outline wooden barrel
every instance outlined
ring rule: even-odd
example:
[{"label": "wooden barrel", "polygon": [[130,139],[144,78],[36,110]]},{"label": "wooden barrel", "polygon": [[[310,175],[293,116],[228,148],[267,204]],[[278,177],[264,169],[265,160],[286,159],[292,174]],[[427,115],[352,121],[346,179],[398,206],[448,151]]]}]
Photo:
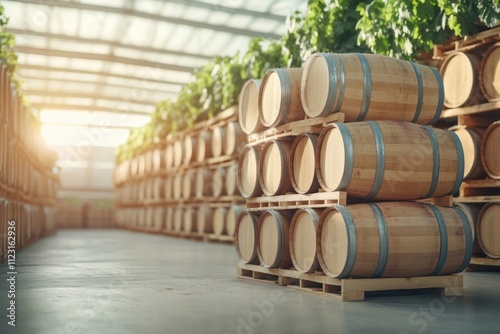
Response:
[{"label": "wooden barrel", "polygon": [[224,154],[230,156],[238,153],[241,149],[247,142],[247,136],[242,130],[238,122],[228,122],[225,128],[225,137],[223,141],[223,150]]},{"label": "wooden barrel", "polygon": [[193,172],[188,172],[183,175],[182,182],[182,197],[183,199],[187,199],[194,198],[195,196],[195,173]]},{"label": "wooden barrel", "polygon": [[479,245],[477,235],[477,226],[478,218],[480,211],[484,204],[461,203],[454,203],[454,206],[462,210],[467,216],[468,220],[471,224],[471,228],[473,236],[473,255],[481,256],[485,256]]},{"label": "wooden barrel", "polygon": [[[144,153],[137,155],[138,163],[138,176],[140,177],[144,177],[146,173],[146,158]],[[9,154],[9,151],[8,152]]]},{"label": "wooden barrel", "polygon": [[265,195],[271,196],[284,194],[293,190],[290,178],[289,169],[291,150],[292,142],[284,140],[274,140],[274,139],[265,143],[262,149],[259,164],[259,168],[258,173],[260,185],[262,190]]},{"label": "wooden barrel", "polygon": [[196,161],[198,162],[202,162],[207,159],[211,157],[212,157],[212,153],[211,149],[212,147],[211,143],[212,137],[212,132],[205,130],[206,131],[201,131],[198,136],[197,143],[197,154]]},{"label": "wooden barrel", "polygon": [[500,142],[500,121],[497,121],[489,126],[484,135],[481,145],[481,160],[487,175],[494,179],[500,179],[500,155],[498,151],[498,146]]},{"label": "wooden barrel", "polygon": [[218,157],[222,156],[223,152],[223,143],[225,140],[226,135],[226,131],[224,127],[215,127],[212,131],[211,150],[213,158],[214,157]]},{"label": "wooden barrel", "polygon": [[481,143],[485,130],[482,128],[478,128],[458,126],[456,127],[450,128],[458,137],[461,143],[464,153],[464,173],[463,180],[483,178],[486,174],[481,159]]},{"label": "wooden barrel", "polygon": [[172,176],[168,176],[165,178],[164,185],[164,193],[165,199],[167,199],[169,200],[173,198],[173,189],[174,177]]},{"label": "wooden barrel", "polygon": [[231,196],[236,195],[240,195],[237,183],[238,168],[238,164],[233,164],[229,166],[228,166],[226,171],[225,190],[226,195]]},{"label": "wooden barrel", "polygon": [[172,190],[173,188],[172,194],[173,199],[181,199],[183,187],[183,175],[181,174],[177,174],[179,175],[175,175],[173,179]]},{"label": "wooden barrel", "polygon": [[213,211],[215,211],[211,208],[207,206],[200,206],[197,210],[196,220],[197,228],[197,232],[200,233],[210,234],[214,232]]},{"label": "wooden barrel", "polygon": [[183,224],[182,228],[183,232],[187,233],[191,233],[196,231],[197,208],[188,207],[184,209],[183,214]]},{"label": "wooden barrel", "polygon": [[171,143],[170,143],[166,145],[164,157],[165,161],[165,166],[166,170],[171,170],[173,166],[174,160],[173,154],[174,156],[174,145]]},{"label": "wooden barrel", "polygon": [[256,244],[257,240],[257,231],[259,214],[255,212],[243,211],[238,217],[235,234],[235,245],[238,256],[243,263],[258,263],[257,250]]},{"label": "wooden barrel", "polygon": [[168,231],[173,231],[174,229],[174,213],[175,209],[171,207],[167,207],[165,210],[165,230]]},{"label": "wooden barrel", "polygon": [[179,207],[174,209],[173,218],[173,230],[176,232],[181,232],[183,228],[184,213],[184,209]]},{"label": "wooden barrel", "polygon": [[444,105],[449,108],[456,108],[468,105],[473,105],[485,100],[481,92],[478,78],[479,74],[479,69],[480,57],[469,53],[458,52],[454,52],[445,59],[440,70],[444,84],[445,96]]},{"label": "wooden barrel", "polygon": [[153,227],[154,223],[154,208],[152,207],[147,207],[146,209],[145,207],[146,215],[146,224],[145,222],[146,227]]},{"label": "wooden barrel", "polygon": [[176,168],[180,167],[183,161],[183,142],[181,139],[177,139],[173,144],[173,167]]},{"label": "wooden barrel", "polygon": [[218,236],[225,234],[226,230],[226,218],[227,208],[225,207],[219,207],[213,210],[212,223],[213,221],[213,233]]},{"label": "wooden barrel", "polygon": [[[136,156],[131,160],[130,173],[130,174],[132,178],[137,178],[139,175],[139,158],[140,157]],[[4,132],[5,134],[7,133],[5,132]],[[6,161],[6,159],[3,160]],[[4,168],[3,168],[4,170],[6,169]]]},{"label": "wooden barrel", "polygon": [[259,118],[259,110],[258,106],[259,96],[259,92],[261,81],[260,79],[249,79],[243,86],[239,96],[238,116],[239,123],[243,131],[247,134],[258,132],[266,128],[260,121]]},{"label": "wooden barrel", "polygon": [[260,186],[258,175],[259,161],[262,147],[258,146],[250,146],[246,145],[242,150],[239,156],[238,161],[238,165],[237,182],[238,188],[242,196],[247,197],[256,197],[262,194],[262,190]]},{"label": "wooden barrel", "polygon": [[244,211],[245,207],[244,205],[233,205],[227,209],[225,220],[226,220],[225,228],[226,226],[226,234],[230,236],[234,236],[235,235],[237,220],[240,214]]},{"label": "wooden barrel", "polygon": [[319,209],[303,208],[298,210],[293,217],[290,227],[289,243],[291,260],[294,266],[299,272],[303,273],[314,272],[319,267],[319,263],[317,259],[317,229],[319,221],[319,217],[322,211]]},{"label": "wooden barrel", "polygon": [[155,210],[154,211],[153,228],[158,231],[163,229],[165,225],[165,217],[164,208],[162,207],[157,207],[153,209]]},{"label": "wooden barrel", "polygon": [[468,265],[472,255],[473,238],[470,223],[462,210],[455,208],[441,207],[413,202],[380,202],[382,203],[358,204],[345,207],[340,205],[327,208],[320,217],[318,228],[318,259],[321,267],[328,276],[340,278],[349,277],[409,277],[443,275],[463,271]]},{"label": "wooden barrel", "polygon": [[184,165],[188,165],[193,161],[195,160],[196,154],[195,146],[196,146],[196,138],[189,135],[185,135],[187,136],[184,138],[183,147],[183,151],[182,156],[183,154],[182,162]]},{"label": "wooden barrel", "polygon": [[153,150],[153,158],[152,156],[153,162],[153,172],[157,173],[165,168],[165,159],[164,154],[165,156],[165,150],[160,148],[157,148]]},{"label": "wooden barrel", "polygon": [[303,133],[295,138],[291,150],[291,155],[289,167],[290,169],[289,173],[292,186],[297,193],[302,194],[314,192],[318,192],[319,184],[316,177],[315,160],[315,155],[318,135],[310,133]]},{"label": "wooden barrel", "polygon": [[483,55],[479,68],[479,82],[482,94],[486,97],[487,100],[491,102],[500,100],[500,87],[498,84],[500,81],[500,43],[496,42],[498,43],[492,45]]},{"label": "wooden barrel", "polygon": [[483,207],[479,213],[477,227],[477,236],[478,242],[483,252],[490,258],[500,258],[500,202],[490,202]]},{"label": "wooden barrel", "polygon": [[289,68],[287,69],[272,69],[266,72],[259,89],[259,97],[258,101],[259,117],[260,122],[265,126],[270,127],[274,127],[291,122],[304,119],[305,115],[301,101],[300,90],[303,68]]},{"label": "wooden barrel", "polygon": [[325,116],[339,111],[345,114],[346,121],[379,120],[398,120],[424,124],[433,124],[439,119],[442,111],[444,96],[443,82],[438,71],[433,68],[385,56],[368,54],[354,54],[314,53],[306,62],[302,79],[301,92],[303,106],[306,114],[311,117]]},{"label": "wooden barrel", "polygon": [[165,192],[164,178],[159,176],[153,179],[153,198],[156,200],[160,200],[165,198]]},{"label": "wooden barrel", "polygon": [[211,185],[212,193],[214,197],[219,197],[223,195],[225,195],[225,190],[226,172],[226,168],[222,167],[221,167],[214,170],[212,176],[211,181]]},{"label": "wooden barrel", "polygon": [[144,153],[145,161],[145,174],[147,175],[151,175],[153,171],[154,168],[153,150],[148,150]]},{"label": "wooden barrel", "polygon": [[211,197],[212,195],[212,171],[205,168],[199,168],[196,173],[196,177],[195,184],[196,184],[195,191],[195,197],[198,198],[207,197]]},{"label": "wooden barrel", "polygon": [[369,122],[341,123],[331,124],[325,127],[318,139],[316,161],[317,177],[322,188],[327,191],[336,191],[345,190],[350,196],[380,200],[408,200],[443,196],[457,192],[461,184],[464,171],[463,149],[457,136],[452,132],[406,122],[390,121],[367,121]]},{"label": "wooden barrel", "polygon": [[289,268],[292,264],[289,246],[289,236],[290,222],[293,215],[293,211],[281,210],[280,211],[271,209],[269,210],[263,211],[260,217],[257,232],[257,254],[261,264],[262,265],[267,268],[274,268],[278,267],[283,268]]}]

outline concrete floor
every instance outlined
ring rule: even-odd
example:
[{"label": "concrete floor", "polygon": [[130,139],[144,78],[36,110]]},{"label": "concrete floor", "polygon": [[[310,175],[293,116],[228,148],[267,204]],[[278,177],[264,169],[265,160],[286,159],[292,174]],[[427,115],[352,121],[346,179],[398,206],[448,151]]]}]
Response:
[{"label": "concrete floor", "polygon": [[16,297],[17,312],[15,329],[7,325],[7,268],[5,263],[0,269],[0,313],[0,333],[34,333],[38,334],[87,333],[120,334],[163,333],[301,333],[500,333],[500,273],[465,273],[465,297],[445,299],[433,293],[380,294],[370,295],[362,302],[342,302],[283,287],[237,279],[235,274],[237,259],[233,246],[206,243],[117,230],[63,230],[52,236],[41,240],[18,253]]}]

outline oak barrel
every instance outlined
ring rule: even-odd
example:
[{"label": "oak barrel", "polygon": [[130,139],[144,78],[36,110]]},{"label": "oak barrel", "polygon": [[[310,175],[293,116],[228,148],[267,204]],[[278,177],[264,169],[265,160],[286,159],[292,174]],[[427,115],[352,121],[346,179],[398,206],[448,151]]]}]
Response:
[{"label": "oak barrel", "polygon": [[433,124],[438,120],[441,114],[444,100],[444,91],[442,79],[438,71],[434,68],[396,59],[391,57],[369,54],[357,54],[315,53],[309,57],[304,67],[301,89],[302,102],[306,114],[311,117],[325,116],[333,113],[340,112],[344,113],[346,121],[379,120],[398,120],[423,124]]},{"label": "oak barrel", "polygon": [[314,272],[319,267],[319,263],[317,259],[317,229],[319,221],[319,217],[322,211],[321,209],[302,208],[295,213],[291,222],[289,240],[290,254],[294,266],[300,273]]},{"label": "oak barrel", "polygon": [[273,209],[269,210],[263,211],[259,218],[259,222],[257,230],[257,254],[261,264],[265,267],[270,268],[280,267],[281,268],[289,268],[292,264],[289,246],[289,236],[290,222],[293,215],[293,211],[283,210],[276,210]]},{"label": "oak barrel", "polygon": [[463,211],[457,208],[441,207],[413,202],[380,202],[382,203],[359,204],[348,206],[334,206],[326,209],[320,217],[318,228],[318,259],[321,267],[328,276],[340,278],[349,277],[409,277],[443,275],[464,271],[469,263],[472,255],[473,239],[471,225]]},{"label": "oak barrel", "polygon": [[170,170],[173,166],[173,164],[174,156],[173,158],[174,152],[174,148],[173,150],[174,145],[171,143],[170,143],[166,145],[164,158],[165,160],[165,166],[166,170]]},{"label": "oak barrel", "polygon": [[498,84],[500,81],[500,43],[496,42],[498,43],[492,45],[483,55],[479,68],[479,82],[481,91],[488,101],[492,102],[500,100],[500,85]]},{"label": "oak barrel", "polygon": [[486,172],[491,178],[496,179],[500,179],[500,156],[499,152],[500,142],[500,120],[491,124],[486,131],[483,137],[481,145],[481,160],[483,165]]},{"label": "oak barrel", "polygon": [[315,163],[315,155],[318,135],[310,133],[304,133],[297,136],[294,141],[291,150],[291,155],[289,167],[290,169],[289,173],[292,185],[295,191],[300,194],[310,193],[318,191],[319,185],[316,174]]},{"label": "oak barrel", "polygon": [[225,192],[226,172],[226,168],[222,167],[215,169],[212,174],[211,183],[212,193],[214,197],[219,197],[226,194]]},{"label": "oak barrel", "polygon": [[259,117],[260,122],[267,127],[274,127],[294,121],[301,120],[305,118],[304,110],[302,106],[300,94],[300,88],[303,68],[288,68],[286,69],[272,69],[266,72],[259,89],[259,97],[258,101]]},{"label": "oak barrel", "polygon": [[473,255],[484,256],[485,254],[481,249],[479,245],[477,235],[477,231],[478,217],[482,207],[484,206],[483,204],[471,203],[454,203],[454,206],[462,210],[466,215],[468,219],[471,224],[471,228],[473,237]]},{"label": "oak barrel", "polygon": [[490,258],[500,258],[500,202],[490,202],[483,207],[479,213],[477,225],[477,236],[478,242],[483,252]]},{"label": "oak barrel", "polygon": [[238,116],[239,123],[243,131],[247,134],[258,132],[266,128],[260,121],[259,118],[259,110],[258,106],[259,92],[261,81],[260,79],[249,79],[243,86],[239,96]]},{"label": "oak barrel", "polygon": [[193,161],[195,160],[196,154],[196,150],[195,148],[197,143],[196,142],[196,138],[191,136],[192,135],[186,135],[184,139],[183,145],[182,160],[182,164],[187,165],[188,165]]},{"label": "oak barrel", "polygon": [[186,207],[183,211],[183,217],[182,230],[186,233],[191,233],[196,231],[196,225],[197,211],[198,209],[191,207]]},{"label": "oak barrel", "polygon": [[273,139],[265,143],[262,149],[259,162],[258,176],[260,185],[262,190],[265,195],[271,196],[284,194],[293,190],[290,178],[289,169],[292,141],[278,140]]},{"label": "oak barrel", "polygon": [[480,57],[476,55],[462,52],[454,52],[445,59],[440,70],[443,80],[445,95],[444,105],[449,108],[456,108],[468,105],[473,105],[485,100],[481,92],[478,78],[479,74],[479,69]]},{"label": "oak barrel", "polygon": [[205,233],[210,234],[214,232],[213,209],[207,206],[203,206],[198,207],[197,211],[196,218],[197,229],[198,233]]},{"label": "oak barrel", "polygon": [[195,184],[196,184],[195,191],[195,196],[196,198],[200,198],[210,196],[212,196],[212,171],[205,168],[199,168],[196,173],[196,177]]},{"label": "oak barrel", "polygon": [[172,195],[173,199],[181,199],[182,195],[183,185],[183,176],[182,174],[178,174],[173,177],[172,191]]},{"label": "oak barrel", "polygon": [[238,164],[233,164],[229,166],[228,166],[226,171],[225,190],[226,194],[229,196],[236,195],[240,195],[238,188],[237,182],[238,168]]},{"label": "oak barrel", "polygon": [[175,209],[171,207],[167,207],[165,210],[165,229],[168,231],[173,231],[174,229],[174,213],[176,209]]},{"label": "oak barrel", "polygon": [[457,192],[461,184],[464,172],[464,163],[463,150],[457,136],[452,132],[411,123],[395,121],[369,121],[363,122],[330,124],[323,129],[318,140],[316,156],[317,177],[322,188],[327,191],[338,191],[345,190],[349,195],[368,199],[389,200],[408,200],[443,196]]},{"label": "oak barrel", "polygon": [[213,210],[213,215],[212,219],[213,223],[213,233],[218,236],[225,234],[226,230],[226,219],[227,207],[218,207]]},{"label": "oak barrel", "polygon": [[211,148],[212,156],[214,157],[218,157],[222,156],[223,152],[223,143],[225,140],[226,133],[225,132],[225,128],[223,127],[216,127],[212,130],[211,143]]},{"label": "oak barrel", "polygon": [[262,190],[259,181],[258,175],[259,161],[262,147],[258,146],[251,146],[247,145],[241,150],[238,160],[238,165],[237,182],[238,188],[242,196],[247,197],[254,197],[258,196],[262,194]]},{"label": "oak barrel", "polygon": [[212,157],[212,147],[211,143],[212,137],[212,132],[208,131],[209,130],[205,130],[200,132],[197,138],[197,142],[196,146],[197,148],[196,152],[197,154],[196,161],[198,162],[202,162],[207,159],[211,157]]},{"label": "oak barrel", "polygon": [[193,172],[188,172],[183,175],[182,180],[182,198],[185,199],[189,199],[194,197],[195,195],[195,173]]},{"label": "oak barrel", "polygon": [[174,141],[173,146],[173,167],[176,168],[180,167],[183,161],[183,142],[181,139],[177,139],[179,140]]},{"label": "oak barrel", "polygon": [[245,207],[244,205],[231,205],[226,212],[225,221],[226,219],[226,225],[225,223],[226,230],[226,234],[230,236],[234,236],[236,228],[237,220],[240,214],[244,211]]},{"label": "oak barrel", "polygon": [[464,173],[463,180],[483,178],[486,174],[481,159],[481,144],[482,138],[485,132],[483,128],[457,126],[449,129],[458,136],[464,151]]},{"label": "oak barrel", "polygon": [[243,263],[258,263],[257,251],[256,247],[257,237],[257,231],[259,215],[257,212],[243,211],[238,217],[235,233],[235,245],[238,256]]},{"label": "oak barrel", "polygon": [[244,145],[246,145],[247,140],[247,136],[242,130],[238,122],[228,122],[224,128],[225,130],[225,137],[223,141],[223,151],[225,155],[230,156],[238,153]]}]

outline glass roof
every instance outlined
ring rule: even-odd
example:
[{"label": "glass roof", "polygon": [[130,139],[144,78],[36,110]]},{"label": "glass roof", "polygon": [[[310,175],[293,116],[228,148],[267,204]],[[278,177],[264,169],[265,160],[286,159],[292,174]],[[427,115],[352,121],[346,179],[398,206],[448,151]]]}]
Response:
[{"label": "glass roof", "polygon": [[[141,126],[146,123],[148,118],[140,115],[151,113],[157,101],[167,98],[175,98],[182,86],[190,81],[193,70],[202,66],[212,57],[218,55],[229,55],[246,51],[250,39],[255,36],[278,38],[284,33],[286,16],[297,10],[306,10],[307,0],[110,0],[60,0],[56,1],[36,0],[1,1],[9,18],[8,30],[16,34],[16,51],[19,56],[20,74],[24,81],[23,90],[34,108],[40,111],[44,123],[55,123],[43,131],[47,134],[56,127],[58,131],[73,139],[76,125],[99,126],[99,118],[105,118],[118,126],[119,139],[105,143],[113,146],[124,140],[127,127]],[[66,131],[60,128],[65,124],[72,124]],[[63,117],[67,112],[71,117]]]}]

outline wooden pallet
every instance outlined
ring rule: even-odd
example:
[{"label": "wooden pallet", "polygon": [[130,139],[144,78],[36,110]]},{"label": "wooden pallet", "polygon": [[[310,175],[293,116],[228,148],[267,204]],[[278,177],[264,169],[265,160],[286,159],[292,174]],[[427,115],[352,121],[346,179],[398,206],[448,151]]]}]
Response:
[{"label": "wooden pallet", "polygon": [[482,257],[472,256],[471,260],[467,269],[467,271],[480,271],[491,270],[500,271],[500,259],[494,259],[486,257]]},{"label": "wooden pallet", "polygon": [[225,235],[221,235],[209,234],[207,235],[206,236],[206,240],[212,242],[225,243],[234,244],[234,236]]},{"label": "wooden pallet", "polygon": [[324,117],[312,118],[308,118],[306,119],[288,123],[274,128],[270,128],[262,132],[248,135],[248,143],[254,145],[261,144],[272,139],[276,139],[285,137],[298,135],[307,132],[320,133],[326,124],[337,122],[344,122],[345,116],[343,113],[336,113]]},{"label": "wooden pallet", "polygon": [[500,196],[500,179],[482,179],[480,180],[475,180],[463,181],[462,185],[460,188],[460,197],[483,196]]},{"label": "wooden pallet", "polygon": [[289,287],[304,291],[313,293],[343,301],[354,301],[365,300],[365,292],[398,290],[423,289],[433,289],[438,291],[446,296],[463,296],[463,275],[457,275],[402,278],[350,279],[338,279],[329,277],[320,272],[308,274],[301,274],[295,270],[283,269],[269,269],[261,266],[255,265],[244,264],[240,262],[237,267],[237,273],[238,277],[259,281],[262,281]]},{"label": "wooden pallet", "polygon": [[199,198],[181,199],[149,199],[141,201],[133,202],[116,202],[115,205],[118,208],[125,208],[127,207],[132,208],[136,207],[139,208],[152,206],[153,207],[182,207],[205,206],[212,208],[224,207],[233,205],[238,204],[245,205],[245,198],[238,195],[232,196],[208,197]]},{"label": "wooden pallet", "polygon": [[291,194],[276,196],[270,196],[251,198],[246,198],[246,208],[250,211],[259,211],[267,209],[296,209],[305,207],[316,208],[323,208],[338,204],[339,205],[347,205],[347,192],[337,191],[335,192],[322,192],[311,194]]},{"label": "wooden pallet", "polygon": [[494,119],[498,116],[500,108],[500,101],[496,101],[494,102],[488,102],[471,106],[443,110],[441,117],[441,119],[445,119],[450,118],[470,115],[474,115],[486,113],[492,113],[492,119]]},{"label": "wooden pallet", "polygon": [[466,52],[479,47],[484,46],[482,45],[493,43],[500,40],[500,27],[490,29],[479,33],[474,36],[466,36],[465,38],[456,40],[449,43],[445,45],[438,45],[434,46],[433,55],[433,59],[443,59],[449,54],[457,51],[461,51]]}]

